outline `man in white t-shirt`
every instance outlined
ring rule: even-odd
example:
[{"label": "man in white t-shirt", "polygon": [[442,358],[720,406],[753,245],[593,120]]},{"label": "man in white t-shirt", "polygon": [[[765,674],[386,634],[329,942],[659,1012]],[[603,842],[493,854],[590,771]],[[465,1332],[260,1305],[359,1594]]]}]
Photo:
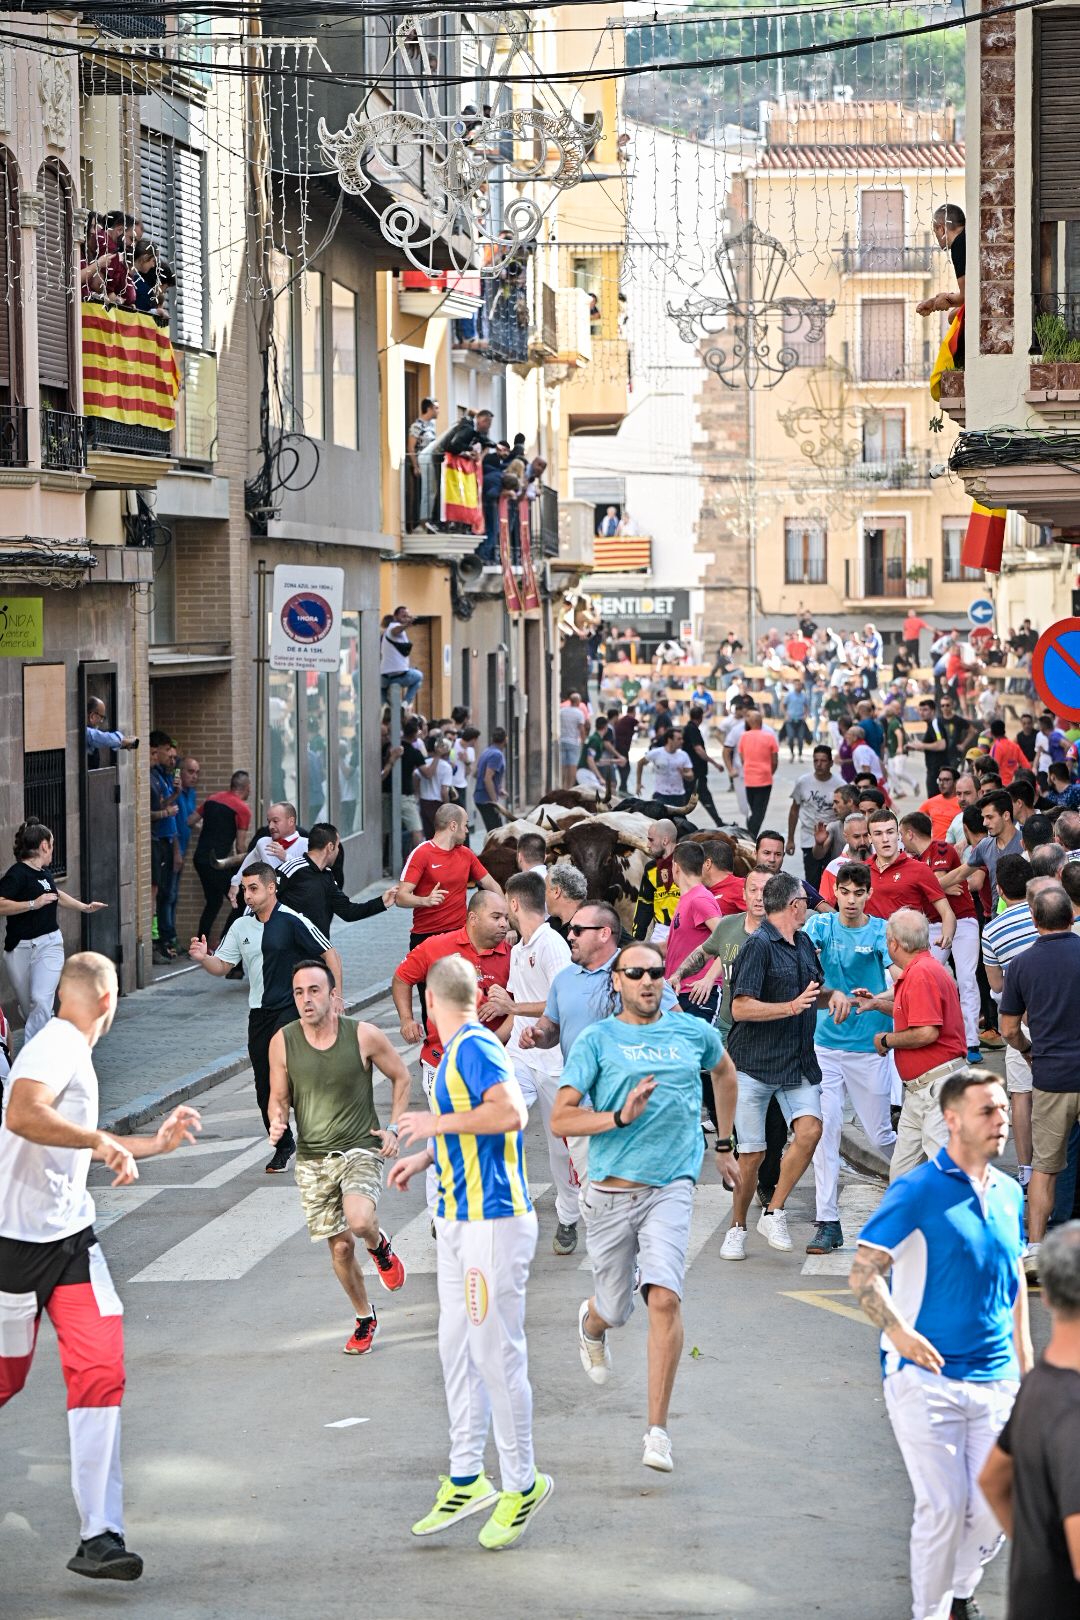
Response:
[{"label": "man in white t-shirt", "polygon": [[825,863],[814,855],[815,837],[818,825],[830,821],[833,811],[833,793],[844,784],[842,776],[834,770],[832,749],[820,743],[813,750],[813,770],[798,777],[794,785],[788,823],[786,854],[795,854],[795,836],[798,829],[798,841],[802,851],[805,878],[815,887],[820,887],[819,879]]},{"label": "man in white t-shirt", "polygon": [[559,708],[559,744],[563,788],[575,785],[576,774],[588,726],[588,715],[578,692],[571,692],[568,701]]},{"label": "man in white t-shirt", "polygon": [[693,766],[689,755],[682,749],[682,730],[674,728],[665,734],[663,745],[651,748],[638,762],[636,784],[637,796],[641,796],[643,771],[646,764],[651,764],[654,774],[652,799],[666,804],[681,805],[687,801],[693,789]]},{"label": "man in white t-shirt", "polygon": [[746,708],[750,706],[750,700],[740,696],[730,705],[731,715],[730,721],[722,731],[722,755],[741,816],[745,819],[749,813],[749,808],[742,771],[742,762],[738,750],[738,743],[746,729],[744,714]]},{"label": "man in white t-shirt", "polygon": [[453,784],[457,801],[468,811],[468,790],[469,782],[473,775],[476,759],[476,742],[480,735],[479,730],[475,727],[466,725],[453,742],[451,753],[451,763],[453,767]]},{"label": "man in white t-shirt", "polygon": [[494,984],[488,991],[489,1003],[512,1015],[506,1049],[527,1106],[537,1100],[548,1141],[549,1162],[555,1189],[557,1225],[551,1246],[555,1255],[571,1255],[577,1248],[580,1182],[565,1137],[552,1135],[549,1124],[553,1105],[561,1080],[563,1061],[559,1043],[544,1051],[538,1047],[522,1050],[521,1031],[543,1014],[552,979],[572,962],[568,944],[546,920],[545,882],[537,871],[513,874],[505,886],[511,925],[520,935],[519,943],[513,947],[507,989]]},{"label": "man in white t-shirt", "polygon": [[408,627],[415,621],[405,606],[398,606],[384,623],[380,654],[381,695],[384,701],[389,700],[393,685],[397,687],[401,702],[410,706],[423,680],[422,672],[411,667],[409,660],[412,648]]},{"label": "man in white t-shirt", "polygon": [[851,726],[846,733],[846,739],[852,750],[851,763],[856,773],[871,770],[880,786],[884,781],[884,771],[880,757],[876,752],[865,740],[865,732],[861,726]]},{"label": "man in white t-shirt", "polygon": [[59,980],[59,1013],[19,1052],[5,1088],[5,1112],[0,1128],[0,1408],[23,1388],[31,1366],[42,1311],[47,1312],[56,1332],[66,1386],[73,1489],[80,1516],[80,1545],[66,1568],[86,1577],[130,1581],[142,1575],[143,1559],[125,1548],[120,1460],[120,1405],[125,1383],[121,1305],[93,1229],[95,1207],[86,1185],[91,1159],[101,1161],[116,1174],[112,1186],[129,1185],[139,1177],[135,1160],[172,1151],[202,1128],[198,1112],[187,1106],[176,1107],[152,1137],[118,1137],[98,1130],[98,1087],[91,1052],[113,1021],[118,992],[115,970],[108,958],[89,952],[69,956]]},{"label": "man in white t-shirt", "polygon": [[434,836],[436,813],[441,805],[451,801],[454,772],[451,760],[451,744],[448,740],[437,733],[433,741],[429,737],[430,753],[427,763],[416,770],[415,779],[424,836],[429,839]]}]

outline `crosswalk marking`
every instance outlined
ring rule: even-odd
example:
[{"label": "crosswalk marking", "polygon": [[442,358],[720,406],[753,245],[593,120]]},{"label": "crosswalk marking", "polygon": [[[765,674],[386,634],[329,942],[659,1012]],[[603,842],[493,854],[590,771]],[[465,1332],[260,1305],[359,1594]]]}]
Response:
[{"label": "crosswalk marking", "polygon": [[802,1267],[802,1275],[847,1275],[850,1270],[859,1232],[880,1202],[884,1189],[878,1185],[862,1182],[851,1182],[840,1192],[839,1209],[841,1224],[845,1232],[845,1247],[829,1254],[808,1256]]},{"label": "crosswalk marking", "polygon": [[261,1137],[257,1138],[249,1135],[244,1137],[223,1139],[211,1138],[200,1138],[191,1144],[183,1144],[172,1152],[176,1160],[184,1157],[196,1157],[237,1151],[248,1147],[257,1140],[261,1143],[266,1140]]},{"label": "crosswalk marking", "polygon": [[[426,1208],[398,1230],[394,1230],[390,1222],[392,1218],[392,1207],[385,1196],[380,1206],[380,1219],[384,1230],[391,1232],[394,1252],[402,1259],[409,1275],[436,1274],[436,1244],[430,1233],[431,1217]],[[535,1206],[551,1191],[551,1183],[530,1185],[530,1196]]]},{"label": "crosswalk marking", "polygon": [[[707,1184],[695,1187],[686,1265],[690,1266],[724,1221],[731,1207],[733,1195],[721,1185]],[[580,1271],[593,1271],[593,1264],[587,1252],[577,1267]]]},{"label": "crosswalk marking", "polygon": [[204,1225],[135,1275],[131,1282],[184,1282],[239,1279],[306,1225],[295,1187],[274,1186],[257,1189],[219,1216]]},{"label": "crosswalk marking", "polygon": [[266,1162],[273,1151],[267,1137],[259,1137],[248,1149],[199,1179],[193,1185],[202,1188],[217,1188],[227,1184],[231,1180],[261,1161]]},{"label": "crosswalk marking", "polygon": [[134,1184],[115,1188],[109,1187],[94,1189],[93,1194],[95,1209],[94,1230],[98,1236],[129,1212],[143,1206],[163,1190],[160,1186]]}]

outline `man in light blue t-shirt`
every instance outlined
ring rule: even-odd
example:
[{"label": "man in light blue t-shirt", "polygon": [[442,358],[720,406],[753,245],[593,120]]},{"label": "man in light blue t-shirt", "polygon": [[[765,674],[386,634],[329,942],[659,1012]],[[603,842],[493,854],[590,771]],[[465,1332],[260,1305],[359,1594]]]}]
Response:
[{"label": "man in light blue t-shirt", "polygon": [[897,1137],[891,1123],[890,1103],[894,1059],[876,1053],[873,1040],[879,1032],[893,1028],[890,1017],[875,1011],[860,1012],[852,992],[862,988],[878,994],[893,984],[884,919],[865,915],[871,881],[868,866],[854,860],[839,867],[835,881],[837,912],[810,914],[804,929],[818,950],[824,973],[823,1001],[817,1015],[815,1050],[821,1070],[822,1134],[814,1154],[817,1229],[807,1246],[807,1254],[824,1254],[843,1247],[844,1239],[839,1217],[838,1190],[843,1107],[845,1090],[871,1144],[889,1160]]},{"label": "man in light blue t-shirt", "polygon": [[584,1369],[594,1384],[605,1383],[611,1366],[607,1330],[625,1324],[633,1310],[636,1270],[648,1314],[649,1410],[642,1463],[660,1471],[672,1470],[671,1444],[666,1428],[672,1386],[683,1343],[681,1305],[694,1187],[704,1155],[700,1118],[702,1069],[711,1073],[718,1123],[717,1166],[729,1187],[740,1179],[731,1136],[737,1092],[736,1071],[714,1027],[681,1011],[662,1012],[665,963],[659,948],[641,941],[621,949],[611,970],[622,1010],[582,1031],[568,1055],[549,1126],[554,1134],[589,1137],[589,1177],[579,1199],[594,1273],[594,1296],[581,1304],[578,1316],[579,1351]]}]

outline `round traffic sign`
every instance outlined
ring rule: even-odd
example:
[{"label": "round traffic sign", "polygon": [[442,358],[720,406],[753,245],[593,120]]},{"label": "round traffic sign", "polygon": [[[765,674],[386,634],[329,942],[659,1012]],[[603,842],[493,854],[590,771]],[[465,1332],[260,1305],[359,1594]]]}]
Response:
[{"label": "round traffic sign", "polygon": [[1032,677],[1038,695],[1053,714],[1080,722],[1080,618],[1072,617],[1060,620],[1040,635],[1032,658]]},{"label": "round traffic sign", "polygon": [[977,599],[970,604],[968,611],[969,622],[976,626],[984,626],[992,623],[994,616],[994,603],[988,599]]},{"label": "round traffic sign", "polygon": [[285,603],[281,611],[281,624],[287,636],[292,640],[305,646],[313,646],[326,638],[333,626],[333,611],[330,604],[324,596],[315,592],[309,591],[293,595]]}]

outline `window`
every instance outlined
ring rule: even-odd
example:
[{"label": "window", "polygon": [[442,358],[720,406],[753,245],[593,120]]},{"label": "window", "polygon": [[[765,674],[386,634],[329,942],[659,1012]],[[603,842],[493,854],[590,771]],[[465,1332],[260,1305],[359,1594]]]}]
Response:
[{"label": "window", "polygon": [[904,233],[904,192],[894,189],[864,190],[860,197],[859,243],[859,267],[863,270],[886,270],[902,268]]},{"label": "window", "polygon": [[905,358],[905,307],[904,300],[862,300],[860,305],[861,323],[860,374],[864,380],[895,380],[903,377]]},{"label": "window", "polygon": [[902,519],[893,519],[878,527],[865,527],[863,539],[863,596],[903,598],[908,595],[907,580],[907,548],[906,525]]},{"label": "window", "polygon": [[360,831],[363,825],[362,796],[360,615],[356,610],[342,613],[342,634],[338,685],[336,823],[343,838]]},{"label": "window", "polygon": [[67,874],[66,839],[66,751],[62,748],[23,754],[24,789],[24,819],[41,821],[54,835],[54,850],[51,870],[56,878]]},{"label": "window", "polygon": [[269,751],[270,800],[297,803],[298,773],[296,730],[296,672],[270,669],[268,677]]},{"label": "window", "polygon": [[826,531],[823,525],[796,518],[789,518],[784,521],[785,543],[785,584],[817,584],[826,582]]},{"label": "window", "polygon": [[293,346],[294,338],[293,308],[294,288],[290,285],[293,272],[292,261],[276,249],[269,254],[269,270],[270,290],[274,298],[272,329],[273,348],[270,379],[270,407],[272,423],[286,433],[294,431],[296,423],[293,374],[294,368]]},{"label": "window", "polygon": [[321,271],[304,271],[302,279],[301,336],[301,415],[303,432],[313,438],[320,439],[324,436],[323,379],[322,290],[323,277]]},{"label": "window", "polygon": [[[19,310],[17,180],[14,160],[6,149],[0,147],[0,409],[19,403],[21,395],[18,361],[19,351]],[[8,421],[0,421],[0,465],[16,464],[5,458],[5,450],[11,450]]]},{"label": "window", "polygon": [[903,410],[893,409],[869,413],[863,418],[862,459],[864,464],[889,465],[894,466],[903,459],[905,448],[905,414]]},{"label": "window", "polygon": [[967,518],[943,519],[942,530],[942,578],[943,582],[983,581],[983,570],[964,566],[961,562],[961,552],[968,525]]},{"label": "window", "polygon": [[356,293],[335,281],[332,285],[332,369],[333,443],[352,449],[358,448],[357,397],[357,338]]},{"label": "window", "polygon": [[813,339],[808,336],[809,322],[805,314],[782,315],[776,334],[776,348],[794,351],[797,357],[795,365],[807,367],[818,367],[824,365],[827,357],[824,325]]},{"label": "window", "polygon": [[306,746],[306,777],[299,803],[301,823],[309,827],[315,822],[329,820],[329,799],[330,785],[328,777],[329,743],[328,734],[329,716],[328,699],[329,677],[326,672],[306,671],[299,677],[305,684],[304,698],[305,702],[304,731]]},{"label": "window", "polygon": [[37,285],[38,376],[43,393],[42,404],[64,413],[72,409],[73,383],[72,351],[74,263],[70,182],[65,172],[51,159],[43,165],[38,176],[38,191],[42,201],[42,223],[37,233]]},{"label": "window", "polygon": [[171,138],[144,130],[140,142],[140,205],[144,234],[156,243],[176,274],[176,284],[167,297],[173,342],[193,348],[206,348],[206,259],[204,191],[204,153]]},{"label": "window", "polygon": [[1078,109],[1076,65],[1080,28],[1076,10],[1051,8],[1046,14],[1040,12],[1036,21],[1036,86],[1033,96],[1036,144],[1035,163],[1035,205],[1039,236],[1038,245],[1037,288],[1041,295],[1039,313],[1058,314],[1065,319],[1070,336],[1077,336],[1080,299],[1080,174],[1076,162],[1076,121]]}]

